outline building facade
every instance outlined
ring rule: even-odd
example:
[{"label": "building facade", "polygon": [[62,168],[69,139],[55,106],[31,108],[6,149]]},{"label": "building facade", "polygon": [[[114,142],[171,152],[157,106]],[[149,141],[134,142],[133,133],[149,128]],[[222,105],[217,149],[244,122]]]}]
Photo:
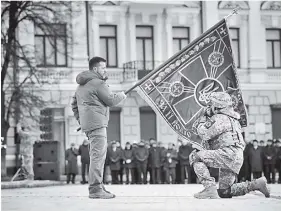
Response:
[{"label": "building facade", "polygon": [[[72,4],[79,4],[80,12],[68,22],[60,23],[61,37],[70,31],[74,45],[68,47],[66,43],[56,42],[56,49],[62,49],[53,59],[46,56],[52,46],[47,45],[43,34],[30,23],[29,30],[34,36],[28,35],[21,31],[20,41],[34,46],[36,51],[36,64],[46,73],[42,75],[42,79],[49,83],[40,88],[40,93],[44,94],[44,99],[54,102],[52,106],[54,122],[53,127],[53,139],[61,142],[61,159],[64,160],[64,150],[72,143],[81,144],[85,136],[80,132],[74,132],[78,125],[73,115],[70,104],[77,85],[75,81],[76,75],[80,72],[88,69],[88,59],[94,56],[104,57],[107,61],[110,87],[115,91],[125,91],[135,84],[141,78],[175,53],[183,48],[202,33],[232,12],[238,5],[241,9],[238,14],[227,19],[230,29],[234,53],[244,100],[248,108],[249,120],[249,125],[245,130],[245,137],[247,141],[255,139],[264,140],[275,138],[281,138],[281,38],[281,2],[275,1],[264,2],[260,1],[210,1],[204,2],[196,1],[184,2],[168,1],[164,3],[156,1],[118,1],[97,2],[72,2]],[[128,94],[128,98],[118,106],[111,109],[111,116],[108,129],[108,140],[120,140],[122,146],[126,143],[145,139],[154,138],[166,144],[170,142],[177,143],[177,135],[148,105],[136,92],[132,91]],[[13,129],[11,127],[7,144],[7,167],[13,167],[15,163],[15,146],[13,136]],[[63,172],[64,164],[60,166]]]}]

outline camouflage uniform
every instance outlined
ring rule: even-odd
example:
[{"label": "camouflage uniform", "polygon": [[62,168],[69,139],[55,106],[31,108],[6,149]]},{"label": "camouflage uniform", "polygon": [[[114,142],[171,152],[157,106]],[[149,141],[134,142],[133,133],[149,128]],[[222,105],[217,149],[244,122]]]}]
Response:
[{"label": "camouflage uniform", "polygon": [[19,130],[19,135],[21,139],[20,146],[20,153],[22,157],[22,168],[23,166],[28,173],[27,178],[27,179],[32,180],[34,179],[33,162],[33,142],[29,136],[28,132],[21,130]]},{"label": "camouflage uniform", "polygon": [[203,141],[203,145],[206,149],[198,152],[193,151],[190,156],[190,164],[193,165],[194,170],[205,189],[201,192],[194,196],[197,198],[205,198],[204,193],[207,189],[216,188],[215,178],[211,177],[207,167],[220,168],[219,179],[219,188],[216,193],[212,192],[215,199],[217,195],[223,198],[230,198],[233,196],[240,196],[252,191],[254,186],[251,182],[234,183],[243,163],[243,151],[245,147],[245,143],[242,136],[241,127],[238,121],[241,116],[233,110],[231,97],[227,93],[219,92],[215,92],[210,95],[210,100],[213,107],[220,109],[216,113],[210,116],[203,116],[196,122],[197,132]]}]

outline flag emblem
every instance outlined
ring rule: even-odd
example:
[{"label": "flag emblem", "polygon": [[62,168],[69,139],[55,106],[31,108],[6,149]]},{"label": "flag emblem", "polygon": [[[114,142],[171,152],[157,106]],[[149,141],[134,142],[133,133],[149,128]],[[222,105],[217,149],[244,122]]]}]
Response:
[{"label": "flag emblem", "polygon": [[222,65],[224,61],[224,57],[222,53],[218,52],[213,52],[213,54],[212,52],[208,58],[208,61],[211,66],[214,67],[218,67]]},{"label": "flag emblem", "polygon": [[195,98],[197,103],[202,107],[206,107],[210,100],[209,101],[209,97],[211,93],[216,91],[219,92],[224,91],[224,88],[220,81],[219,81],[214,78],[205,78],[198,82],[195,89]]}]

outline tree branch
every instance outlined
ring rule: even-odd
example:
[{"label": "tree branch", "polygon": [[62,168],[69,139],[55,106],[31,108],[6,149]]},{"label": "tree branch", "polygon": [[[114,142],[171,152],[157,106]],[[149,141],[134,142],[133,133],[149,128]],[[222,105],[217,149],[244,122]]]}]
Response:
[{"label": "tree branch", "polygon": [[[1,38],[3,49],[3,60],[1,74],[1,85],[2,103],[2,112],[1,116],[7,127],[9,128],[9,120],[14,115],[28,115],[34,119],[39,118],[34,111],[39,110],[50,102],[45,101],[39,91],[35,93],[33,89],[37,89],[28,83],[28,79],[33,83],[42,84],[39,78],[40,70],[33,64],[34,56],[33,52],[26,46],[21,45],[16,34],[16,33],[22,22],[24,28],[25,21],[31,21],[41,29],[44,33],[51,34],[55,36],[60,35],[55,23],[67,23],[65,16],[66,17],[71,17],[72,8],[70,3],[61,1],[54,3],[23,1],[7,1],[1,3],[3,4],[1,14],[3,26],[1,30]],[[17,79],[19,74],[23,75],[26,73],[26,75],[19,83]],[[48,14],[53,15],[53,20],[50,20]],[[53,40],[50,40],[50,44],[54,46]],[[14,67],[11,67],[12,62],[15,62]],[[15,110],[19,110],[19,114],[15,113]],[[5,83],[5,90],[2,89]],[[69,41],[68,36],[65,41]],[[12,72],[13,68],[18,68],[13,70]]]}]

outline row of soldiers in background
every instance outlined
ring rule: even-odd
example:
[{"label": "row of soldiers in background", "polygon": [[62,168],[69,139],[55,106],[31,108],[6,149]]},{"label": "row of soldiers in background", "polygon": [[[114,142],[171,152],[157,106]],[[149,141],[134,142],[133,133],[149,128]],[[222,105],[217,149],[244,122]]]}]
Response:
[{"label": "row of soldiers in background", "polygon": [[[191,145],[184,141],[182,143],[178,150],[173,143],[169,143],[167,149],[163,146],[161,142],[156,142],[156,140],[150,139],[148,143],[144,141],[132,144],[127,142],[124,149],[122,149],[119,142],[112,141],[108,148],[106,161],[106,165],[110,167],[112,181],[110,182],[113,184],[123,184],[123,176],[125,173],[126,180],[126,184],[173,184],[196,183],[196,176],[189,164],[189,155],[194,150]],[[105,172],[104,177],[104,183],[108,183],[107,175]],[[148,176],[150,177],[148,182]]]},{"label": "row of soldiers in background", "polygon": [[[246,145],[244,152],[244,162],[239,174],[238,179],[240,181],[251,180],[252,175],[254,179],[262,176],[262,174],[267,178],[268,183],[274,183],[276,182],[281,183],[281,142],[278,140],[274,140],[269,139],[267,142],[254,140]],[[278,181],[276,181],[276,173],[278,173]]]},{"label": "row of soldiers in background", "polygon": [[[114,141],[109,144],[107,153],[106,164],[110,170],[112,184],[123,184],[123,182],[127,184],[173,184],[196,183],[197,181],[195,173],[189,164],[189,155],[194,149],[188,142],[184,141],[179,144],[178,150],[173,143],[168,144],[168,150],[163,146],[161,142],[157,142],[153,139],[150,139],[149,143],[142,141],[139,143],[132,143],[127,142],[124,149],[122,149],[119,142]],[[278,183],[281,183],[281,142],[277,140],[273,141],[269,139],[267,142],[254,140],[247,144],[244,153],[244,162],[242,167],[238,176],[238,181],[252,180],[251,178],[258,178],[263,174],[267,179],[269,183],[276,183],[276,172],[278,172]],[[89,155],[89,150],[88,141],[84,140],[83,144],[77,150],[72,143],[71,148],[66,151],[66,162],[67,184],[71,181],[75,184],[75,177],[78,173],[77,156],[80,155],[81,159],[82,184],[87,184],[86,176],[88,173],[90,160]],[[219,170],[210,168],[211,174],[218,180]],[[104,175],[104,183],[109,183],[106,172]],[[126,181],[123,180],[123,175],[125,175]],[[149,181],[146,179],[150,177]]]}]

